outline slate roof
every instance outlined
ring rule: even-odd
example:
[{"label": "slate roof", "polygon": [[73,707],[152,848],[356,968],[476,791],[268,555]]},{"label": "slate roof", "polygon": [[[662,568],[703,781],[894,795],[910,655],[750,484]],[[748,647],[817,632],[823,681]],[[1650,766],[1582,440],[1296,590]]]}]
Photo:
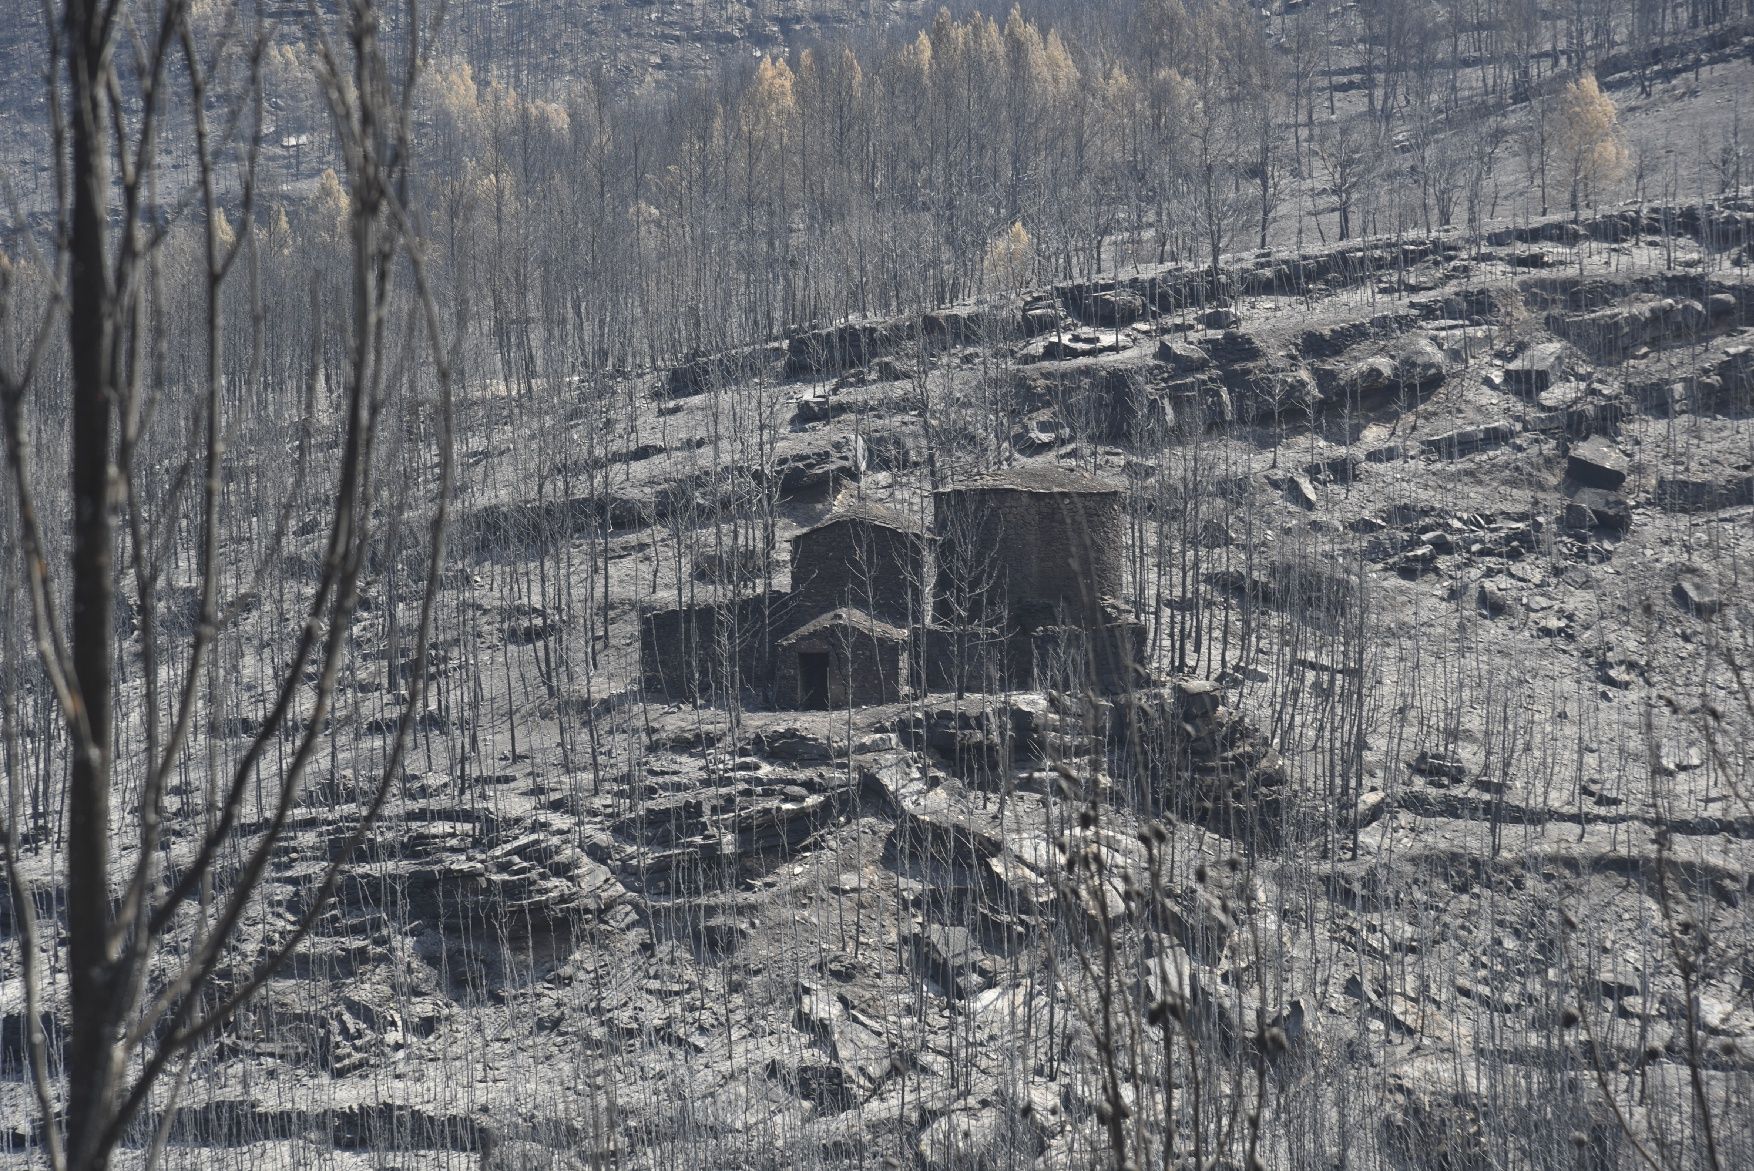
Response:
[{"label": "slate roof", "polygon": [[1113,482],[1047,462],[1028,462],[998,471],[983,474],[943,490],[947,492],[1004,490],[1054,494],[1088,494],[1099,495],[1118,494],[1122,489]]},{"label": "slate roof", "polygon": [[900,512],[883,506],[861,501],[851,501],[837,506],[828,516],[806,529],[802,535],[823,530],[837,524],[857,520],[908,533],[918,534],[923,531],[922,525],[916,520]]},{"label": "slate roof", "polygon": [[779,640],[780,646],[790,644],[800,639],[836,627],[852,627],[864,633],[894,641],[905,641],[908,636],[905,630],[876,618],[863,610],[851,607],[843,607],[827,612],[808,622]]}]

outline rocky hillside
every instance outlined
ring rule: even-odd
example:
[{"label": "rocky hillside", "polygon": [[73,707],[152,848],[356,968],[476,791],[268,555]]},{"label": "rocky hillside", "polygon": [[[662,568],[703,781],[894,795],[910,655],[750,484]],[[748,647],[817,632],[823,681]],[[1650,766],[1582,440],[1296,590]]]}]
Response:
[{"label": "rocky hillside", "polygon": [[[1754,208],[1731,203],[1623,209],[1507,230],[1475,244],[1451,236],[1255,258],[1224,276],[1170,269],[898,321],[861,322],[618,386],[614,454],[592,463],[606,415],[586,392],[540,443],[577,467],[538,488],[506,471],[528,434],[499,399],[471,403],[454,560],[441,603],[458,617],[407,773],[297,961],[205,1052],[165,1122],[171,1166],[320,1166],[1089,1167],[1121,1148],[1137,1159],[1447,1168],[1632,1166],[1640,1143],[1693,1166],[1708,1142],[1693,1083],[1703,1088],[1721,1167],[1748,1163],[1754,852],[1751,560],[1754,550]],[[1129,608],[1147,627],[1151,683],[1119,697],[1055,691],[936,695],[879,709],[776,711],[758,688],[674,705],[637,689],[640,610],[784,584],[785,538],[851,497],[920,516],[931,486],[1020,460],[1054,463],[1127,482]],[[246,955],[286,933],[359,811],[354,779],[380,751],[388,632],[368,601],[329,764],[303,794],[266,917],[250,924]],[[21,988],[0,972],[0,1138],[9,1164],[33,1166]],[[581,636],[583,610],[608,616],[607,640]],[[250,732],[247,688],[233,734]]]}]

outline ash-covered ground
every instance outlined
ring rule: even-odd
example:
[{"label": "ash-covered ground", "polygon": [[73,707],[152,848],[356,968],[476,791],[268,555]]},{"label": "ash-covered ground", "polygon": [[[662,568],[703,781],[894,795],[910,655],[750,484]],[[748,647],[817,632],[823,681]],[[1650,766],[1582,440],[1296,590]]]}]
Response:
[{"label": "ash-covered ground", "polygon": [[[567,417],[535,422],[516,398],[471,398],[433,683],[406,770],[313,939],[198,1061],[169,1118],[169,1166],[1092,1167],[1122,1144],[1139,1166],[1255,1156],[1266,1166],[1620,1167],[1639,1159],[1634,1139],[1681,1158],[1699,1151],[1702,1095],[1725,1167],[1750,1162],[1754,799],[1749,668],[1754,667],[1754,295],[1747,278],[1754,209],[1736,203],[1620,209],[1498,232],[1265,255],[1237,266],[1231,306],[1211,310],[1207,275],[1176,269],[818,336],[606,387],[580,387]],[[1024,462],[1126,484],[1126,609],[1145,626],[1147,654],[1134,688],[1098,695],[1068,669],[1063,687],[911,695],[880,707],[784,711],[760,677],[690,702],[641,688],[640,613],[788,584],[787,538],[855,499],[930,522],[932,487]],[[388,598],[363,607],[324,761],[307,784],[262,917],[248,924],[239,964],[286,930],[360,813],[361,788],[390,728]],[[8,1163],[31,1164],[20,987],[0,980]],[[248,735],[267,694],[246,668],[211,729],[221,756]]]}]

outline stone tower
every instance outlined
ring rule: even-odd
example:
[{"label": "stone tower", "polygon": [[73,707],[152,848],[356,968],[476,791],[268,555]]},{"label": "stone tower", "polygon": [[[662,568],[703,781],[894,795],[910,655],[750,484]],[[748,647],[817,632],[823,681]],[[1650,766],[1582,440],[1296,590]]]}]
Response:
[{"label": "stone tower", "polygon": [[934,611],[938,623],[1029,630],[1046,625],[1099,629],[1112,620],[1101,603],[1121,596],[1124,582],[1124,529],[1121,488],[1095,477],[1050,465],[1023,465],[938,491],[934,500],[937,553]]}]

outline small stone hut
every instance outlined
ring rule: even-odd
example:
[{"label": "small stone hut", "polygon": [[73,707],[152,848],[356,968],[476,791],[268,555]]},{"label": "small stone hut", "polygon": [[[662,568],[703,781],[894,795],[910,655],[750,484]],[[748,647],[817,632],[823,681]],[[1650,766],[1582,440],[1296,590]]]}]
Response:
[{"label": "small stone hut", "polygon": [[714,602],[648,611],[641,616],[641,669],[645,689],[672,700],[692,700],[729,690],[763,686],[770,672],[772,635],[796,624],[796,613],[787,594],[774,590],[732,602]]},{"label": "small stone hut", "polygon": [[1124,585],[1124,530],[1122,489],[1116,484],[1056,466],[1028,464],[974,479],[935,493],[934,508],[937,561],[934,614],[940,623],[1001,625],[1028,631],[1044,626],[1069,626],[1097,630],[1112,621],[1102,602],[1120,596]]},{"label": "small stone hut", "polygon": [[854,503],[840,506],[821,522],[797,536],[792,543],[792,610],[799,618],[810,618],[841,607],[859,608],[875,618],[904,627],[921,621],[926,571],[926,540],[921,524],[895,511],[870,504]]},{"label": "small stone hut", "polygon": [[802,709],[833,709],[895,702],[910,693],[908,632],[858,609],[845,606],[821,615],[778,640],[775,665],[776,695],[778,706]]}]

